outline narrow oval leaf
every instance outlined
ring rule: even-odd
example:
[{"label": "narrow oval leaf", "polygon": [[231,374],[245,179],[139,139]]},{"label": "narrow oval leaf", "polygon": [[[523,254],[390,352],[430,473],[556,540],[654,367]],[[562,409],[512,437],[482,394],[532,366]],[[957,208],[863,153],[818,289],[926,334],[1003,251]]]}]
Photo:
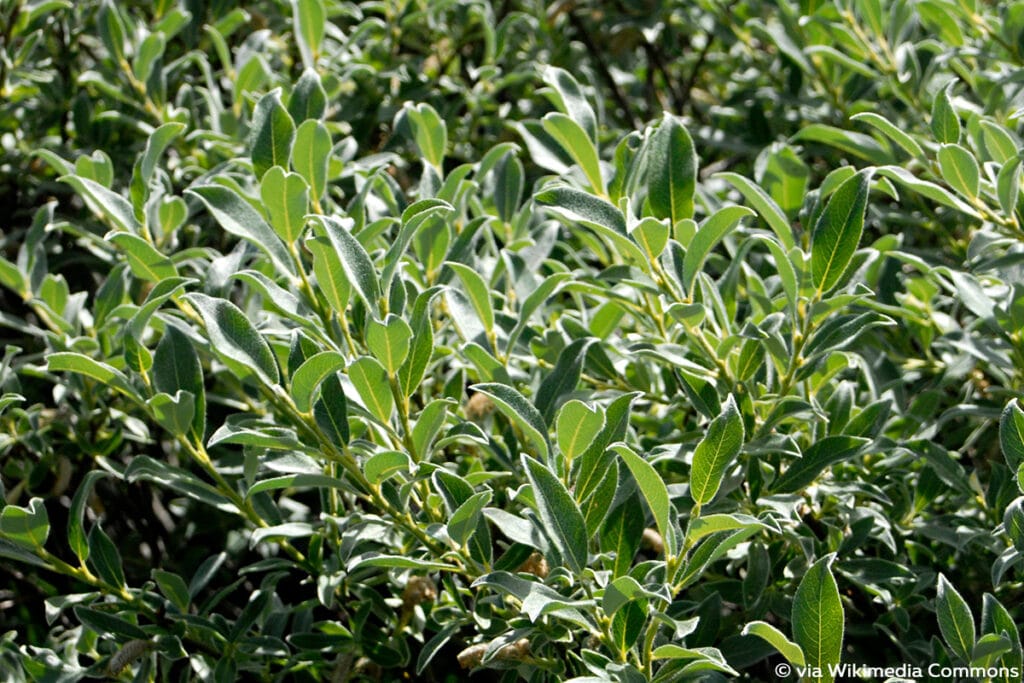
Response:
[{"label": "narrow oval leaf", "polygon": [[976,637],[974,619],[969,606],[960,594],[944,575],[940,573],[939,578],[935,605],[938,622],[943,638],[955,655],[966,663],[971,663]]},{"label": "narrow oval leaf", "polygon": [[571,571],[578,574],[588,564],[588,541],[584,517],[574,499],[558,478],[537,460],[524,455],[522,459],[522,463],[533,489],[542,524],[561,555],[563,560]]},{"label": "narrow oval leaf", "polygon": [[811,263],[813,283],[820,294],[829,291],[843,276],[858,246],[862,235],[870,182],[873,173],[872,169],[864,169],[846,181],[833,193],[812,232]]},{"label": "narrow oval leaf", "polygon": [[389,314],[383,322],[372,320],[368,321],[366,329],[366,339],[367,345],[372,354],[383,364],[389,375],[394,377],[408,355],[413,334],[413,330],[405,320],[393,314]]},{"label": "narrow oval leaf", "polygon": [[295,130],[295,125],[291,116],[281,102],[281,89],[275,89],[262,97],[256,105],[253,114],[249,143],[250,153],[257,178],[261,178],[273,166],[286,167],[291,153]]},{"label": "narrow oval leaf", "polygon": [[343,369],[345,364],[345,359],[339,352],[327,350],[317,353],[309,358],[296,370],[291,379],[291,394],[297,409],[301,412],[307,412],[311,409],[313,396],[322,381],[333,373]]},{"label": "narrow oval leaf", "polygon": [[194,412],[192,423],[192,434],[196,442],[202,443],[205,438],[206,410],[205,388],[202,368],[199,357],[192,343],[185,334],[173,325],[167,325],[163,336],[157,346],[153,358],[153,386],[159,392],[174,395],[181,391],[187,392],[193,396]]},{"label": "narrow oval leaf", "polygon": [[388,424],[394,407],[394,397],[390,388],[387,371],[376,359],[364,356],[358,359],[349,366],[347,373],[366,408],[383,423]]},{"label": "narrow oval leaf", "polygon": [[177,277],[178,273],[173,263],[148,242],[136,235],[128,233],[116,233],[107,237],[109,242],[114,244],[123,251],[133,274],[140,279],[155,283],[166,278]]},{"label": "narrow oval leaf", "polygon": [[671,504],[666,484],[651,464],[630,448],[622,443],[611,447],[617,452],[629,469],[652,513],[659,533],[664,541],[666,557],[674,556],[676,552],[676,536],[671,521]]},{"label": "narrow oval leaf", "polygon": [[980,171],[978,163],[974,156],[965,148],[956,144],[942,145],[937,154],[937,158],[942,178],[956,191],[962,195],[972,199],[978,196],[980,189]]},{"label": "narrow oval leaf", "polygon": [[35,497],[31,499],[26,507],[7,505],[0,512],[0,537],[21,547],[34,551],[42,548],[48,539],[50,525],[43,499]]},{"label": "narrow oval leaf", "polygon": [[583,453],[597,437],[605,425],[605,419],[602,411],[591,407],[579,400],[570,400],[562,406],[555,421],[557,438],[559,448],[566,462],[566,469],[570,467],[572,460]]},{"label": "narrow oval leaf", "polygon": [[264,174],[261,183],[261,198],[270,216],[271,227],[285,243],[294,243],[300,236],[303,230],[308,206],[308,195],[309,189],[305,180],[297,173],[287,172],[279,166],[275,166]]},{"label": "narrow oval leaf", "polygon": [[693,296],[694,283],[708,256],[717,244],[747,216],[754,215],[754,211],[748,208],[739,206],[728,206],[722,208],[702,223],[687,247],[683,262],[683,283],[689,296]]},{"label": "narrow oval leaf", "polygon": [[755,621],[747,624],[742,631],[742,635],[755,635],[766,641],[782,654],[791,665],[798,667],[806,666],[803,652],[799,645],[791,641],[776,627],[763,621]]},{"label": "narrow oval leaf", "polygon": [[296,131],[291,158],[292,167],[306,182],[310,190],[310,195],[314,205],[318,206],[326,191],[329,161],[332,143],[330,133],[322,122],[310,119],[302,123]]},{"label": "narrow oval leaf", "polygon": [[350,231],[355,222],[347,218],[343,220],[325,216],[314,216],[314,219],[322,225],[338,256],[343,269],[356,293],[373,313],[377,313],[380,296],[380,287],[377,272],[367,252]]},{"label": "narrow oval leaf", "polygon": [[933,101],[931,113],[931,128],[936,140],[943,144],[954,144],[959,142],[961,131],[961,125],[959,117],[953,107],[950,92],[955,83],[951,82],[937,93]]},{"label": "narrow oval leaf", "polygon": [[692,218],[694,213],[694,196],[696,187],[698,159],[693,141],[680,119],[666,112],[658,127],[650,138],[646,147],[648,198],[648,203],[655,217],[670,220],[672,225],[684,219]]},{"label": "narrow oval leaf", "polygon": [[546,462],[550,452],[547,433],[547,427],[541,415],[533,405],[515,389],[507,385],[495,383],[482,383],[471,386],[472,390],[486,395],[492,399],[499,410],[510,420],[521,429],[527,439],[531,442]]},{"label": "narrow oval leaf", "polygon": [[544,116],[542,122],[543,127],[572,158],[575,163],[582,169],[594,192],[603,195],[605,191],[605,187],[601,172],[599,156],[595,144],[579,124],[567,115],[561,113],[553,112]]},{"label": "narrow oval leaf", "polygon": [[809,569],[801,580],[794,597],[791,617],[795,641],[803,651],[806,664],[816,675],[805,675],[803,680],[824,683],[832,683],[835,678],[830,668],[839,664],[841,660],[844,629],[844,613],[838,587],[829,567],[835,559],[835,554],[829,554],[819,560]]},{"label": "narrow oval leaf", "polygon": [[255,376],[267,386],[276,385],[280,379],[276,358],[268,343],[252,324],[244,313],[229,301],[192,292],[185,297],[196,307],[203,319],[212,349],[231,370],[240,378]]},{"label": "narrow oval leaf", "polygon": [[720,487],[722,478],[728,465],[739,455],[745,437],[742,418],[738,410],[734,397],[730,395],[724,403],[720,414],[710,423],[707,433],[698,445],[694,453],[691,471],[690,486],[691,497],[700,505],[705,505],[713,500]]}]

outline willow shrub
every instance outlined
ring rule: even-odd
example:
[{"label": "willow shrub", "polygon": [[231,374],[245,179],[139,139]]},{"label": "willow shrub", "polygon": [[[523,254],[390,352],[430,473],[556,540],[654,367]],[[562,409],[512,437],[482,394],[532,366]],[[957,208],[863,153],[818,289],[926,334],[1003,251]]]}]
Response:
[{"label": "willow shrub", "polygon": [[[1020,155],[1009,75],[1019,59],[1016,6],[999,17],[940,2],[766,8],[745,3],[732,30],[740,49],[717,48],[724,25],[716,24],[682,89],[668,66],[659,74],[676,106],[723,94],[701,74],[745,62],[789,75],[773,106],[809,117],[794,136],[729,160],[716,133],[668,112],[630,130],[607,121],[638,118],[627,98],[643,79],[584,84],[567,69],[530,65],[558,41],[559,11],[530,3],[514,12],[480,3],[358,5],[305,0],[262,8],[260,31],[241,9],[202,26],[181,8],[5,2],[4,118],[27,121],[4,145],[31,173],[13,181],[35,218],[4,237],[0,274],[11,341],[0,367],[4,495],[0,536],[18,610],[0,647],[6,680],[74,680],[101,675],[139,680],[455,680],[484,669],[496,680],[657,681],[799,678],[831,682],[839,665],[972,667],[997,680],[1020,680],[1022,657],[1015,602],[1024,537],[1024,413],[1016,401],[1021,374]],[[433,91],[408,73],[413,45],[433,51],[417,64],[444,74]],[[81,54],[60,55],[62,31],[78,31]],[[544,96],[518,105],[519,119],[503,123],[511,96]],[[720,7],[698,4],[686,11],[721,22]],[[566,22],[582,37],[592,28],[570,8]],[[610,75],[599,49],[577,56]],[[728,113],[724,102],[694,112],[696,118]],[[662,31],[679,31],[676,7]],[[744,58],[742,45],[773,48]],[[489,67],[479,82],[462,68]]]}]

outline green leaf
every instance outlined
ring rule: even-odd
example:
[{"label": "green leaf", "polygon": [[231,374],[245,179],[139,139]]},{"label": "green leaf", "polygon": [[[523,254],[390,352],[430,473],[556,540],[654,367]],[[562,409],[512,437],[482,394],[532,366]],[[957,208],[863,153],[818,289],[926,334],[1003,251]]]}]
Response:
[{"label": "green leaf", "polygon": [[844,629],[844,613],[838,587],[830,569],[836,554],[829,554],[816,562],[805,574],[801,580],[794,597],[791,617],[795,642],[802,648],[807,666],[814,670],[820,670],[821,676],[805,676],[803,680],[824,683],[832,683],[834,679],[828,667],[838,665],[841,660]]},{"label": "green leaf", "polygon": [[410,472],[412,468],[411,461],[408,454],[397,451],[382,451],[368,458],[363,468],[364,475],[371,484],[378,485],[389,477],[400,472]]},{"label": "green leaf", "polygon": [[417,570],[422,571],[450,571],[456,573],[462,573],[459,567],[453,565],[426,559],[419,559],[406,556],[401,556],[369,553],[356,558],[348,565],[348,572],[352,573],[363,567],[374,567]]},{"label": "green leaf", "polygon": [[125,472],[125,480],[130,483],[140,480],[150,481],[162,487],[167,488],[199,501],[230,513],[237,513],[237,508],[212,486],[186,471],[156,460],[148,456],[135,456]]},{"label": "green leaf", "polygon": [[745,437],[742,418],[738,410],[734,397],[730,395],[724,403],[720,414],[710,423],[707,433],[698,445],[694,453],[690,481],[690,494],[698,505],[705,505],[711,502],[719,490],[722,478],[728,465],[739,455]]},{"label": "green leaf", "polygon": [[588,563],[588,540],[584,518],[574,499],[559,479],[541,463],[525,455],[521,457],[523,466],[532,487],[542,525],[570,570],[577,575]]},{"label": "green leaf", "polygon": [[665,482],[650,463],[643,459],[640,455],[624,444],[619,444],[612,447],[625,463],[637,484],[654,518],[656,526],[664,541],[666,558],[676,555],[676,535],[671,520],[671,513],[672,507]]},{"label": "green leaf", "polygon": [[[169,146],[186,128],[185,124],[176,122],[162,124],[148,137],[145,149],[134,170],[131,182],[131,196],[136,206],[142,206],[149,194],[149,186],[161,157]],[[161,52],[164,47],[160,46]],[[139,79],[144,81],[145,77]]]},{"label": "green leaf", "polygon": [[737,188],[746,200],[768,224],[788,253],[796,244],[791,226],[784,212],[764,190],[745,177],[736,173],[727,172],[715,174],[714,178],[722,178]]},{"label": "green leaf", "polygon": [[667,245],[670,232],[668,226],[662,221],[649,217],[645,217],[628,233],[646,253],[652,262],[659,257]]},{"label": "green leaf", "polygon": [[163,595],[170,600],[173,605],[182,613],[186,613],[191,600],[187,585],[182,577],[174,573],[160,569],[153,569],[152,576]]},{"label": "green leaf", "polygon": [[405,103],[404,110],[412,127],[415,140],[423,158],[440,172],[447,147],[447,130],[444,122],[433,107],[426,103],[417,104]]},{"label": "green leaf", "polygon": [[775,143],[766,149],[755,161],[755,172],[760,180],[760,183],[788,217],[795,217],[802,206],[807,193],[810,169],[798,155],[794,148],[783,143]]},{"label": "green leaf", "polygon": [[532,442],[538,454],[542,456],[544,460],[548,459],[550,451],[547,433],[547,427],[541,415],[533,405],[515,389],[507,385],[495,383],[483,383],[472,385],[471,390],[486,395],[492,399],[499,411],[520,428],[528,440]]},{"label": "green leaf", "polygon": [[179,390],[173,395],[161,391],[146,401],[155,420],[160,426],[172,434],[179,436],[185,436],[191,433],[195,412],[195,398],[191,393]]},{"label": "green leaf", "polygon": [[334,439],[337,444],[348,444],[350,435],[347,412],[347,400],[339,376],[336,374],[327,376],[321,383],[320,397],[314,404],[313,409],[315,421],[321,430]]},{"label": "green leaf", "polygon": [[107,364],[96,361],[80,353],[68,352],[50,353],[46,358],[47,362],[47,369],[51,372],[72,372],[89,377],[101,383],[116,389],[129,396],[136,396],[136,392],[123,374]]},{"label": "green leaf", "polygon": [[622,211],[608,202],[589,193],[567,186],[556,186],[542,190],[534,196],[535,201],[542,205],[547,206],[555,213],[567,220],[581,223],[609,240],[622,260],[649,269],[650,265],[647,257],[634,240],[630,238],[626,230],[626,221]]},{"label": "green leaf", "polygon": [[490,501],[493,495],[491,491],[483,491],[473,495],[460,505],[451,515],[447,524],[448,535],[456,545],[462,547],[468,542],[476,530],[484,508]]},{"label": "green leaf", "polygon": [[292,0],[295,33],[304,65],[307,69],[315,68],[328,19],[323,0]]},{"label": "green leaf", "polygon": [[297,173],[287,172],[279,166],[274,166],[265,173],[261,182],[261,198],[270,216],[270,224],[278,236],[287,244],[293,244],[300,236],[304,228],[308,204],[308,187],[306,181]]},{"label": "green leaf", "polygon": [[801,490],[812,483],[827,467],[860,454],[862,448],[871,441],[866,438],[837,435],[826,437],[815,443],[776,480],[772,487],[774,493],[793,493]]},{"label": "green leaf", "polygon": [[790,664],[796,667],[805,667],[805,661],[804,654],[800,646],[789,640],[777,627],[762,621],[756,621],[746,624],[741,635],[755,635],[766,641],[785,657]]},{"label": "green leaf", "polygon": [[544,69],[543,80],[554,89],[554,93],[557,97],[556,105],[563,112],[568,115],[578,124],[591,140],[597,142],[597,119],[592,107],[586,99],[578,82],[568,71],[557,67],[548,66]]},{"label": "green leaf", "polygon": [[317,353],[304,361],[300,367],[293,373],[291,380],[291,395],[298,411],[305,413],[311,409],[314,394],[324,380],[330,375],[345,367],[345,358],[339,352],[328,350]]},{"label": "green leaf", "polygon": [[49,535],[50,526],[46,509],[42,498],[34,497],[29,502],[27,507],[21,507],[13,505],[6,505],[0,512],[0,537],[23,548],[33,551],[42,549]]},{"label": "green leaf", "polygon": [[741,513],[728,514],[723,513],[691,517],[687,528],[686,539],[689,543],[694,543],[708,535],[719,532],[753,528],[753,529],[776,530],[775,528],[755,517]]},{"label": "green leaf", "polygon": [[291,162],[294,169],[307,182],[314,205],[318,206],[326,191],[329,159],[332,143],[330,133],[322,122],[314,120],[306,120],[297,129],[292,149]]},{"label": "green leaf", "polygon": [[862,235],[872,169],[864,169],[843,183],[832,195],[815,225],[812,233],[811,266],[813,283],[820,295],[834,287],[844,274],[858,246]]},{"label": "green leaf", "polygon": [[354,286],[354,290],[371,312],[376,314],[381,293],[377,272],[367,252],[350,231],[354,224],[353,220],[347,218],[343,220],[325,216],[315,216],[314,219],[322,225],[338,257],[350,284]]},{"label": "green leaf", "polygon": [[72,186],[78,193],[92,212],[98,217],[105,220],[113,229],[121,231],[136,234],[140,231],[140,225],[129,202],[120,195],[110,190],[93,180],[75,175],[69,174],[61,176],[58,180]]},{"label": "green leaf", "polygon": [[955,588],[941,573],[939,577],[935,607],[938,622],[943,638],[955,655],[966,663],[970,663],[975,645],[976,635],[974,620],[971,610],[967,603]]},{"label": "green leaf", "polygon": [[371,352],[384,366],[390,376],[394,376],[407,357],[413,335],[413,331],[409,324],[402,318],[390,313],[383,322],[372,320],[368,321],[365,334],[367,346]]},{"label": "green leaf", "polygon": [[1013,470],[1017,470],[1024,462],[1024,412],[1021,408],[1017,399],[1012,399],[1002,412],[999,425],[999,438],[1003,454],[1008,466]]},{"label": "green leaf", "polygon": [[339,478],[318,474],[289,474],[259,481],[249,488],[245,497],[250,499],[257,494],[268,491],[296,488],[333,488],[337,489],[345,487],[345,483]]},{"label": "green leaf", "polygon": [[224,230],[251,243],[268,255],[279,273],[295,275],[294,265],[288,252],[284,245],[259,212],[233,189],[220,185],[201,185],[193,187],[185,192],[199,198]]},{"label": "green leaf", "polygon": [[180,390],[193,396],[194,412],[191,429],[192,436],[197,443],[202,443],[205,438],[206,410],[205,388],[202,367],[197,353],[192,343],[185,334],[173,325],[167,325],[164,334],[156,348],[153,359],[153,385],[157,391],[175,396]]},{"label": "green leaf", "polygon": [[950,92],[955,83],[951,82],[937,93],[933,101],[931,113],[931,126],[932,132],[938,142],[944,144],[954,144],[959,142],[961,131],[961,125],[959,117],[953,107]]},{"label": "green leaf", "polygon": [[286,169],[292,150],[292,144],[295,134],[295,124],[291,116],[281,102],[281,90],[278,88],[266,94],[259,100],[254,108],[250,134],[248,142],[255,174],[260,179],[272,166],[280,166]]},{"label": "green leaf", "polygon": [[267,341],[255,328],[244,313],[229,301],[192,292],[184,297],[196,307],[202,317],[212,349],[237,377],[244,379],[253,376],[269,387],[278,384],[280,377],[276,358]]},{"label": "green leaf", "polygon": [[313,269],[319,289],[333,310],[343,316],[347,308],[351,293],[351,286],[340,259],[329,240],[325,238],[319,237],[306,241],[306,246],[313,255]]},{"label": "green leaf", "polygon": [[644,514],[638,495],[634,492],[631,496],[612,509],[605,520],[600,532],[600,548],[603,553],[613,554],[613,558],[611,568],[613,577],[617,578],[628,574],[639,546],[644,528]]},{"label": "green leaf", "polygon": [[747,216],[755,215],[751,209],[739,206],[727,206],[719,210],[702,223],[687,247],[683,262],[683,283],[686,288],[686,292],[693,296],[694,283],[707,257],[718,243]]},{"label": "green leaf", "polygon": [[1003,518],[1004,530],[1018,552],[1024,553],[1024,497],[1018,497],[1007,505]]},{"label": "green leaf", "polygon": [[109,584],[119,588],[125,588],[126,586],[121,557],[115,544],[102,529],[99,524],[94,524],[88,536],[89,554],[89,562],[99,578]]},{"label": "green leaf", "polygon": [[943,144],[936,155],[942,177],[955,191],[969,198],[976,198],[980,190],[980,171],[977,160],[968,150],[957,144]]},{"label": "green leaf", "polygon": [[575,458],[583,453],[595,440],[605,424],[605,418],[603,413],[600,409],[591,407],[579,400],[570,400],[562,406],[555,421],[557,440],[561,452],[566,462],[567,470]]},{"label": "green leaf", "polygon": [[148,640],[148,634],[136,625],[118,616],[83,606],[75,606],[74,610],[76,617],[86,626],[100,635],[108,634],[130,639]]},{"label": "green leaf", "polygon": [[67,537],[69,546],[78,558],[83,564],[89,555],[89,547],[87,537],[84,531],[84,511],[96,482],[101,478],[108,476],[110,474],[102,470],[93,470],[88,472],[76,491],[69,510],[68,517]]},{"label": "green leaf", "polygon": [[1002,166],[997,177],[997,195],[1000,207],[1005,215],[1011,217],[1015,214],[1018,202],[1022,172],[1022,163],[1020,159],[1013,159]]},{"label": "green leaf", "polygon": [[361,357],[352,363],[348,369],[348,375],[360,397],[363,403],[372,414],[385,424],[389,422],[394,406],[394,398],[389,383],[387,370],[375,359],[371,357]]},{"label": "green leaf", "polygon": [[914,158],[924,158],[924,151],[916,140],[886,118],[876,113],[870,112],[862,112],[851,116],[851,120],[863,122],[880,131],[895,142]]},{"label": "green leaf", "polygon": [[605,195],[605,185],[602,177],[598,152],[594,142],[577,122],[570,117],[561,113],[553,112],[543,116],[542,123],[544,129],[570,156],[573,160],[583,171],[593,191],[601,195]]},{"label": "green leaf", "polygon": [[485,332],[489,335],[493,334],[495,318],[491,296],[491,290],[486,282],[477,271],[464,264],[449,261],[443,264],[455,272],[461,281],[475,312],[483,325]]},{"label": "green leaf", "polygon": [[698,161],[693,141],[680,119],[673,115],[665,113],[661,122],[650,138],[645,149],[647,162],[648,202],[655,218],[668,219],[673,226],[681,220],[692,218],[694,214],[694,197],[697,179],[697,167]]},{"label": "green leaf", "polygon": [[583,366],[586,360],[588,350],[597,340],[591,337],[585,337],[574,341],[565,347],[560,353],[554,368],[546,375],[537,391],[534,403],[538,411],[546,424],[551,424],[559,401],[561,397],[574,391],[579,383]]}]

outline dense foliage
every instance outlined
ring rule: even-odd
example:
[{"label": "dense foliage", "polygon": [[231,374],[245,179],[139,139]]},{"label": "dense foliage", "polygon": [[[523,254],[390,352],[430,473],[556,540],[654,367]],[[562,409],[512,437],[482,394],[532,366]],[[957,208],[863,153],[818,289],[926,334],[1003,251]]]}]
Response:
[{"label": "dense foliage", "polygon": [[540,681],[835,680],[835,664],[920,667],[923,679],[1020,681],[1024,531],[1024,240],[1020,127],[1024,111],[1024,3],[941,0],[546,2],[523,0],[260,1],[239,9],[223,2],[0,1],[0,379],[0,680],[464,680]]}]

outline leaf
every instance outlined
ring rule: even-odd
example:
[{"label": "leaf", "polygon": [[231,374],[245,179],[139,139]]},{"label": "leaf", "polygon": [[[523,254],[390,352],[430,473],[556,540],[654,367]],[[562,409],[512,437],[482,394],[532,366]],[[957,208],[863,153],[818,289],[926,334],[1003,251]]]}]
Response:
[{"label": "leaf", "polygon": [[387,371],[376,359],[364,356],[353,362],[348,369],[348,375],[360,397],[363,403],[372,414],[385,424],[389,422],[394,406],[394,397],[391,391]]},{"label": "leaf", "polygon": [[281,102],[281,90],[278,88],[264,95],[257,103],[254,109],[248,143],[256,176],[261,179],[272,166],[286,168],[290,157],[295,133],[295,124],[290,115]]},{"label": "leaf", "polygon": [[303,122],[297,129],[291,155],[292,167],[307,183],[314,205],[318,206],[326,191],[329,159],[332,143],[330,133],[322,122],[311,119]]},{"label": "leaf", "polygon": [[320,386],[320,396],[314,404],[313,409],[315,421],[318,427],[340,444],[348,444],[350,435],[347,412],[347,401],[340,379],[336,373],[323,379]]},{"label": "leaf", "polygon": [[347,308],[351,293],[351,286],[340,259],[329,240],[321,237],[306,241],[306,246],[313,255],[313,270],[319,290],[324,296],[333,310],[339,314],[344,314]]},{"label": "leaf", "polygon": [[711,502],[720,488],[722,478],[728,465],[739,455],[745,437],[742,418],[739,413],[734,397],[730,395],[722,407],[721,413],[710,423],[707,433],[698,445],[694,453],[690,481],[690,494],[698,505],[705,505]]},{"label": "leaf", "polygon": [[805,574],[801,580],[793,599],[792,616],[794,639],[802,650],[808,667],[821,671],[821,676],[806,676],[803,680],[830,683],[835,679],[828,667],[838,665],[841,660],[844,629],[844,613],[837,585],[829,567],[835,559],[835,554],[829,554],[816,562]]},{"label": "leaf", "polygon": [[528,440],[532,442],[537,451],[546,461],[550,452],[547,433],[547,427],[542,417],[535,407],[515,389],[507,385],[495,383],[480,383],[470,387],[473,391],[481,393],[491,398],[498,409],[511,421],[521,429]]},{"label": "leaf", "polygon": [[718,243],[746,216],[755,215],[751,209],[739,206],[728,206],[722,208],[702,223],[687,247],[683,262],[683,283],[687,292],[692,298],[695,280],[707,257]]},{"label": "leaf", "polygon": [[160,426],[172,434],[183,437],[191,433],[195,411],[195,398],[191,393],[179,390],[173,395],[163,392],[159,392],[146,401],[147,405],[150,409],[155,420]]},{"label": "leaf", "polygon": [[313,396],[320,384],[330,375],[345,367],[345,358],[339,352],[327,350],[317,353],[304,361],[300,367],[293,374],[291,380],[291,395],[298,411],[305,413],[311,409]]},{"label": "leaf", "polygon": [[108,241],[119,247],[127,257],[129,265],[133,274],[140,279],[152,282],[158,282],[163,279],[177,276],[178,272],[171,260],[162,254],[157,249],[137,235],[126,233],[116,233],[107,237]]},{"label": "leaf", "polygon": [[292,0],[295,33],[304,65],[308,69],[315,68],[326,26],[328,20],[323,0]]},{"label": "leaf", "polygon": [[746,200],[768,224],[788,253],[796,244],[795,239],[789,222],[784,212],[764,190],[742,175],[730,172],[716,174],[712,177],[724,179],[737,188]]},{"label": "leaf", "polygon": [[325,216],[314,216],[314,219],[322,225],[339,259],[347,278],[357,294],[372,313],[376,314],[381,293],[377,273],[369,256],[363,247],[350,231],[355,222],[348,218],[343,220]]},{"label": "leaf", "polygon": [[654,216],[660,219],[669,219],[673,226],[681,220],[693,218],[698,159],[692,139],[679,118],[666,112],[661,122],[650,138],[644,150],[647,163],[648,204]]},{"label": "leaf", "polygon": [[178,574],[160,569],[153,569],[152,576],[163,595],[182,613],[186,613],[191,600],[187,585],[182,578]]},{"label": "leaf", "polygon": [[0,538],[31,551],[36,551],[42,549],[48,538],[50,526],[46,509],[42,498],[34,497],[29,501],[27,508],[13,505],[6,505],[0,512]]},{"label": "leaf", "polygon": [[924,158],[924,151],[916,140],[886,118],[876,113],[870,112],[862,112],[851,116],[851,120],[863,122],[880,131],[895,142],[914,158]]},{"label": "leaf", "polygon": [[539,204],[550,207],[552,211],[570,221],[578,222],[592,229],[612,242],[619,257],[625,262],[635,264],[646,269],[650,267],[647,257],[634,240],[630,238],[626,230],[626,222],[622,211],[608,202],[589,193],[567,186],[556,186],[538,192],[534,198]]},{"label": "leaf", "polygon": [[490,501],[493,495],[491,491],[483,491],[473,495],[460,505],[451,515],[447,524],[448,535],[456,545],[461,547],[466,545],[476,530],[484,508]]},{"label": "leaf", "polygon": [[572,461],[584,452],[596,438],[605,425],[605,418],[602,411],[591,407],[579,400],[572,400],[565,403],[559,411],[555,422],[558,446],[566,462],[566,469],[570,467]]},{"label": "leaf", "polygon": [[811,266],[813,283],[820,295],[830,290],[843,276],[859,244],[863,230],[869,187],[873,171],[866,168],[843,183],[832,195],[812,231]]},{"label": "leaf", "polygon": [[839,435],[825,437],[813,445],[776,480],[772,487],[774,493],[791,493],[799,491],[812,483],[827,467],[857,455],[871,440],[866,438]]},{"label": "leaf", "polygon": [[363,472],[369,482],[374,485],[378,485],[390,476],[399,472],[411,472],[412,464],[408,454],[397,451],[384,451],[375,454],[368,459],[364,465]]},{"label": "leaf", "polygon": [[384,366],[390,376],[394,376],[405,360],[408,355],[413,334],[412,329],[405,320],[393,314],[389,314],[383,322],[372,320],[368,321],[365,334],[367,346],[371,352]]},{"label": "leaf", "polygon": [[274,166],[264,174],[261,183],[261,198],[270,216],[270,224],[278,236],[287,244],[293,244],[301,235],[305,225],[305,216],[307,212],[309,189],[305,180],[297,173],[287,172],[279,166]]},{"label": "leaf", "polygon": [[969,198],[976,198],[980,190],[980,170],[977,161],[969,151],[957,144],[943,144],[936,155],[942,177],[955,191]]},{"label": "leaf", "polygon": [[290,474],[262,480],[250,487],[246,493],[246,498],[250,499],[257,494],[268,491],[296,488],[332,488],[339,489],[345,487],[345,483],[339,478],[317,474]]},{"label": "leaf", "polygon": [[445,266],[452,269],[457,274],[474,309],[488,335],[493,334],[495,318],[491,296],[491,291],[487,283],[475,270],[464,264],[452,262],[445,262]]},{"label": "leaf", "polygon": [[186,471],[156,460],[148,456],[135,456],[125,471],[125,480],[130,483],[140,480],[149,481],[178,492],[199,501],[230,513],[237,513],[237,508],[212,486]]},{"label": "leaf", "polygon": [[939,577],[935,607],[938,622],[943,638],[955,655],[966,663],[971,663],[976,637],[974,619],[969,606],[952,584],[948,581],[944,575],[940,573]]},{"label": "leaf", "polygon": [[774,626],[762,621],[755,621],[746,624],[741,635],[755,635],[766,641],[782,654],[791,665],[798,667],[805,667],[805,662],[804,654],[800,646],[790,640],[779,630]]},{"label": "leaf", "polygon": [[572,496],[555,475],[537,460],[523,454],[522,464],[532,487],[543,527],[559,552],[567,566],[573,573],[578,574],[587,566],[589,557],[587,532],[583,515]]},{"label": "leaf", "polygon": [[570,117],[561,113],[553,112],[543,116],[542,123],[544,129],[570,156],[573,160],[583,171],[594,193],[605,195],[605,185],[602,177],[599,158],[595,143],[578,123]]},{"label": "leaf", "polygon": [[937,141],[943,144],[954,144],[959,142],[961,131],[961,125],[960,120],[953,107],[950,92],[956,82],[950,82],[937,93],[933,101],[931,113],[931,130]]},{"label": "leaf", "polygon": [[116,230],[137,234],[140,229],[140,224],[136,218],[131,204],[119,194],[113,192],[94,180],[76,175],[68,174],[60,177],[60,181],[72,186],[78,193],[92,212],[98,217],[103,219]]},{"label": "leaf", "polygon": [[611,447],[625,463],[637,484],[643,497],[652,513],[658,531],[664,540],[666,557],[673,557],[676,553],[676,534],[671,522],[671,515],[672,507],[667,488],[664,481],[651,464],[630,448],[622,443]]},{"label": "leaf", "polygon": [[1004,529],[1006,534],[1011,540],[1015,548],[1020,552],[1024,553],[1024,497],[1018,497],[1007,505],[1003,518]]},{"label": "leaf", "polygon": [[229,301],[197,293],[189,293],[185,298],[197,308],[202,318],[213,350],[238,378],[255,376],[268,387],[278,384],[280,376],[275,355],[262,335],[257,331],[244,313]]},{"label": "leaf", "polygon": [[74,611],[77,618],[86,626],[100,635],[109,634],[130,639],[148,640],[149,635],[136,625],[120,617],[94,609],[82,606],[75,606]]},{"label": "leaf", "polygon": [[89,554],[89,563],[100,578],[107,583],[118,588],[125,588],[126,586],[121,557],[115,544],[102,529],[99,524],[94,524],[88,536]]},{"label": "leaf", "polygon": [[96,361],[83,354],[72,352],[56,352],[46,356],[48,372],[72,372],[86,376],[108,386],[116,389],[129,396],[135,396],[136,392],[131,386],[127,378],[123,374],[107,364]]},{"label": "leaf", "polygon": [[1013,470],[1017,470],[1024,462],[1024,412],[1021,408],[1017,399],[1012,399],[1002,412],[999,425],[999,438],[1003,454],[1008,466]]},{"label": "leaf", "polygon": [[192,395],[194,408],[191,431],[193,437],[198,444],[205,440],[206,409],[205,388],[202,367],[197,353],[191,341],[175,326],[167,325],[163,336],[157,346],[154,354],[152,371],[154,388],[159,392],[175,396],[180,390]]},{"label": "leaf", "polygon": [[755,172],[760,183],[788,217],[795,217],[804,203],[807,192],[810,170],[793,147],[782,143],[775,143],[767,148],[755,161]]},{"label": "leaf", "polygon": [[376,553],[368,553],[355,558],[349,563],[348,573],[352,573],[359,569],[366,567],[379,567],[384,568],[407,569],[421,571],[450,571],[456,573],[461,573],[460,567],[426,559],[420,559],[404,556],[388,555]]},{"label": "leaf", "polygon": [[437,170],[441,170],[447,146],[447,130],[444,122],[433,107],[426,103],[416,104],[406,103],[403,108],[413,129],[414,138],[422,156]]},{"label": "leaf", "polygon": [[588,350],[597,339],[590,337],[575,340],[564,348],[560,353],[554,368],[546,374],[538,389],[534,403],[538,411],[546,424],[551,424],[560,398],[565,395],[575,390],[580,380],[583,366],[586,359]]},{"label": "leaf", "polygon": [[295,275],[294,265],[289,254],[284,245],[264,219],[253,207],[234,190],[221,185],[200,185],[184,191],[199,198],[224,230],[231,234],[246,240],[268,255],[279,273]]},{"label": "leaf", "polygon": [[560,110],[567,114],[578,124],[591,140],[597,142],[597,119],[592,107],[586,99],[578,82],[568,71],[554,66],[548,66],[544,68],[543,79],[545,83],[553,87],[555,93],[560,101],[557,104]]}]

